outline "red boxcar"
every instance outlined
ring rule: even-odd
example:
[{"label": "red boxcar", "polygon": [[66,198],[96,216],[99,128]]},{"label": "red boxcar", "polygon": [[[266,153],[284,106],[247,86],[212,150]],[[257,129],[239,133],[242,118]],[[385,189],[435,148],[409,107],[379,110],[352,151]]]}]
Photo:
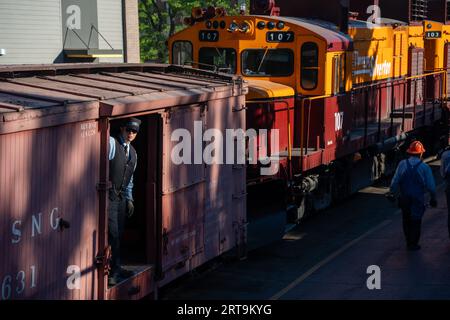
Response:
[{"label": "red boxcar", "polygon": [[[177,144],[171,134],[178,129],[185,129],[194,137],[194,126],[201,126],[203,130],[217,129],[225,135],[225,129],[245,128],[245,113],[240,111],[245,102],[246,87],[239,77],[220,75],[172,66],[142,64],[84,65],[0,67],[0,250],[2,257],[0,264],[0,299],[137,299],[156,292],[159,287],[213,258],[233,248],[242,248],[246,240],[246,190],[244,166],[221,164],[175,165],[171,159],[172,148]],[[136,214],[127,223],[123,244],[126,268],[133,269],[136,275],[111,288],[107,287],[107,265],[110,258],[107,239],[108,142],[110,133],[117,128],[120,120],[132,116],[142,119],[142,128],[134,144],[138,154],[138,165],[134,177]]]}]

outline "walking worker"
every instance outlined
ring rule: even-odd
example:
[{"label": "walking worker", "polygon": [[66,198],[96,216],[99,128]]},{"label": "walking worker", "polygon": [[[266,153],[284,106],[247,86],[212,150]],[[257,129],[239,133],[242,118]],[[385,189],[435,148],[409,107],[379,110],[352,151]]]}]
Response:
[{"label": "walking worker", "polygon": [[136,138],[141,122],[138,118],[131,118],[124,121],[120,128],[120,132],[117,137],[110,137],[110,146],[109,151],[110,169],[109,174],[112,185],[111,189],[109,190],[108,237],[112,252],[111,270],[109,276],[108,283],[111,287],[116,284],[122,279],[132,276],[133,272],[127,270],[122,268],[120,262],[120,244],[124,229],[126,217],[131,217],[134,211],[133,198],[132,194],[133,186],[133,176],[137,163],[137,153],[131,143]]},{"label": "walking worker", "polygon": [[446,184],[446,197],[447,201],[448,217],[447,223],[448,227],[448,233],[450,238],[450,147],[447,147],[443,154],[441,156],[441,164],[440,171],[441,175],[444,179]]},{"label": "walking worker", "polygon": [[430,204],[433,208],[437,206],[436,197],[436,190],[434,178],[430,167],[422,161],[422,157],[425,151],[426,151],[420,141],[413,141],[407,151],[410,156],[409,158],[400,162],[398,166],[390,187],[391,194],[396,194],[400,193],[399,202],[399,207],[401,208],[403,216],[403,228],[408,250],[420,250],[419,242],[421,230],[421,225],[426,206],[425,203],[425,193],[429,190],[431,197]]}]

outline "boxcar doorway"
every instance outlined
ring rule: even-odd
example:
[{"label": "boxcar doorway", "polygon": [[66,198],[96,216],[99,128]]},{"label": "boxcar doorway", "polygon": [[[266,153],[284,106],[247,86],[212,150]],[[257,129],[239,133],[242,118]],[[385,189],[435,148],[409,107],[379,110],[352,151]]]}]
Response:
[{"label": "boxcar doorway", "polygon": [[[141,124],[136,139],[131,143],[137,152],[137,165],[133,177],[133,194],[134,212],[132,216],[126,218],[124,232],[121,238],[121,264],[124,269],[134,272],[134,276],[122,279],[118,285],[109,288],[108,299],[122,299],[142,297],[153,291],[153,279],[155,260],[155,231],[156,203],[155,198],[156,194],[158,158],[156,150],[158,150],[159,115],[140,116]],[[110,128],[111,136],[117,137],[120,133],[120,128],[126,118],[110,121]]]}]

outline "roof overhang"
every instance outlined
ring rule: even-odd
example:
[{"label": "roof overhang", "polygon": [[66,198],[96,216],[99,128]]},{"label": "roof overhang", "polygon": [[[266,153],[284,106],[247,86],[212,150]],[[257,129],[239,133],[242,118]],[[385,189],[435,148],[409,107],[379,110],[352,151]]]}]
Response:
[{"label": "roof overhang", "polygon": [[123,51],[121,50],[103,49],[64,49],[64,53],[66,57],[71,58],[85,58],[89,59],[98,58],[116,58],[123,57]]}]

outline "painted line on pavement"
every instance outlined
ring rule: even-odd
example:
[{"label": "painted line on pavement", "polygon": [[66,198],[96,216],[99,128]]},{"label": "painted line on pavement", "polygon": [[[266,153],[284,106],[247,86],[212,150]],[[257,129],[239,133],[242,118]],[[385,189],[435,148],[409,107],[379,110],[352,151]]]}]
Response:
[{"label": "painted line on pavement", "polygon": [[386,226],[392,222],[392,220],[386,220],[381,223],[375,227],[371,229],[359,237],[353,240],[340,249],[335,252],[317,264],[299,277],[286,287],[270,298],[269,300],[278,300],[284,295],[292,289],[297,286],[315,272],[335,258],[354,245],[379,229]]},{"label": "painted line on pavement", "polygon": [[[335,252],[320,262],[299,277],[286,287],[270,298],[269,300],[278,300],[285,294],[305,280],[315,272],[335,258],[354,245],[374,232],[383,227],[391,223],[393,220],[386,220],[381,223],[368,231],[364,234],[357,238],[353,240],[340,249]],[[436,193],[441,192],[445,188],[445,183],[440,183],[436,188]],[[398,209],[394,214],[400,214],[402,210]]]}]

